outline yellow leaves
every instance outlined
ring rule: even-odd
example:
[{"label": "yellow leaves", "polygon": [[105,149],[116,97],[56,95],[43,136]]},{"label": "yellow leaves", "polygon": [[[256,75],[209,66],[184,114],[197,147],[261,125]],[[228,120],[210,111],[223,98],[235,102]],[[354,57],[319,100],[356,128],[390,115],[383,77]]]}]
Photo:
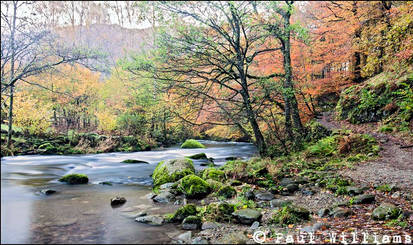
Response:
[{"label": "yellow leaves", "polygon": [[23,93],[18,93],[15,98],[14,115],[14,124],[17,126],[22,128],[32,134],[44,134],[51,124],[51,118],[52,114],[51,110],[51,106],[43,103],[38,99],[33,98],[31,95]]},{"label": "yellow leaves", "polygon": [[95,115],[97,118],[99,122],[98,127],[99,130],[106,132],[110,132],[116,129],[116,117],[114,114],[114,113],[107,111],[109,110],[105,110],[103,111],[99,111],[95,113]]}]

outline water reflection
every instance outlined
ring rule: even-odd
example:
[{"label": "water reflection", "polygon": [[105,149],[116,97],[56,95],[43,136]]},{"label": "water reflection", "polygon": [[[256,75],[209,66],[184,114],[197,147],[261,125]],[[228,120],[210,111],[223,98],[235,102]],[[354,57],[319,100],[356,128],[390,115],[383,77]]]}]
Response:
[{"label": "water reflection", "polygon": [[[180,232],[178,227],[170,224],[157,227],[136,223],[133,218],[133,214],[146,209],[150,214],[162,214],[174,211],[179,206],[171,205],[155,205],[144,196],[150,192],[151,179],[150,175],[158,162],[162,160],[186,156],[202,152],[215,159],[215,163],[223,165],[226,157],[233,156],[245,158],[253,156],[256,152],[255,147],[250,144],[240,143],[218,143],[204,140],[207,149],[180,149],[176,147],[160,150],[147,152],[95,154],[72,156],[43,156],[39,155],[10,157],[2,158],[1,167],[1,243],[166,243],[171,241],[171,236]],[[90,179],[90,184],[73,186],[62,184],[57,181],[59,177],[69,173],[86,173]],[[110,204],[110,199],[116,195],[125,197],[127,201],[122,207],[113,209]],[[120,162],[126,159],[137,159],[149,162],[151,164],[125,164]],[[50,188],[59,192],[50,196],[40,195],[40,189]],[[113,182],[114,186],[99,185],[103,181]],[[202,168],[199,161],[195,161],[196,168]]]}]

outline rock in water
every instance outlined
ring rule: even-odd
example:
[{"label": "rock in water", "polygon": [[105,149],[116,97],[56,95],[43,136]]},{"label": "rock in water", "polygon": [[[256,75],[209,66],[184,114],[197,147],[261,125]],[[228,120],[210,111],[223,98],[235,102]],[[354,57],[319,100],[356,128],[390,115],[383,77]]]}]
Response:
[{"label": "rock in water", "polygon": [[176,240],[181,241],[185,243],[190,243],[191,241],[192,236],[192,232],[190,231],[183,233],[179,235],[175,238]]},{"label": "rock in water", "polygon": [[155,196],[153,199],[154,202],[165,203],[171,202],[174,201],[174,197],[175,197],[173,194],[168,191],[162,191],[162,192]]},{"label": "rock in water", "polygon": [[255,221],[260,221],[260,220],[262,216],[261,212],[258,211],[253,209],[247,209],[249,208],[245,209],[238,210],[232,213],[232,214],[240,223],[249,225],[253,223]]},{"label": "rock in water", "polygon": [[154,183],[154,187],[158,187],[163,184],[176,181],[190,174],[195,174],[195,169],[192,160],[185,158],[181,159],[177,159],[167,160],[159,162],[153,173],[152,178]]},{"label": "rock in water", "polygon": [[123,197],[117,197],[119,196],[116,197],[111,199],[111,205],[114,206],[118,206],[124,204],[126,201],[127,200]]},{"label": "rock in water", "polygon": [[43,189],[45,190],[41,190],[41,193],[45,195],[51,195],[56,193],[58,191],[51,189]]},{"label": "rock in water", "polygon": [[163,224],[165,219],[159,216],[149,215],[147,216],[139,217],[134,220],[137,222],[143,223],[155,226],[159,226]]}]

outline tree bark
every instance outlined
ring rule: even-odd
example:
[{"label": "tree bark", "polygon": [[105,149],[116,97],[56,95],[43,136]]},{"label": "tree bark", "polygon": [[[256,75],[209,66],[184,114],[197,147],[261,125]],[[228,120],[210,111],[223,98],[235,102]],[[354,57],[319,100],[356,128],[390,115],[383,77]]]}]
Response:
[{"label": "tree bark", "polygon": [[12,84],[12,82],[14,78],[14,74],[15,52],[14,44],[15,40],[16,19],[17,9],[17,1],[13,1],[13,17],[11,33],[11,37],[10,42],[12,52],[11,55],[11,65],[10,82],[11,86],[10,87],[10,98],[9,109],[8,136],[7,145],[9,148],[11,144],[12,134],[12,128],[13,110],[13,106],[14,88],[14,84]]}]

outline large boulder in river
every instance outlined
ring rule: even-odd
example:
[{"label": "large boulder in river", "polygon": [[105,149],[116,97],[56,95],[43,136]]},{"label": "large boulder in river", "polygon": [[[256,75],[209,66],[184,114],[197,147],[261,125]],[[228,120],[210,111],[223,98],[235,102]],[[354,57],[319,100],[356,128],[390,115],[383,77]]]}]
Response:
[{"label": "large boulder in river", "polygon": [[161,185],[170,182],[174,182],[190,174],[195,174],[195,169],[193,163],[190,159],[183,158],[181,159],[175,159],[162,161],[158,164],[153,173],[152,177],[154,184],[154,189],[159,187]]},{"label": "large boulder in river", "polygon": [[87,184],[89,180],[87,175],[83,174],[68,174],[59,179],[60,182],[65,182],[72,185],[75,184]]}]

